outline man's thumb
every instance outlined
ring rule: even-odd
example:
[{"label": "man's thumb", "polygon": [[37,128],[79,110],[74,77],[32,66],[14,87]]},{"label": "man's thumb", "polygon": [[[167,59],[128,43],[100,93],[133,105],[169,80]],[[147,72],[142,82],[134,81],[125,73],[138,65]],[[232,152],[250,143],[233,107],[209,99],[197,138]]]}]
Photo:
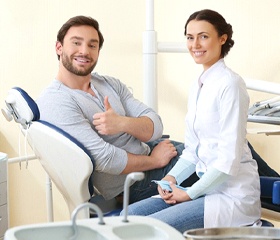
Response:
[{"label": "man's thumb", "polygon": [[108,96],[105,96],[104,101],[105,110],[107,111],[108,110],[112,107],[111,106],[108,99]]}]

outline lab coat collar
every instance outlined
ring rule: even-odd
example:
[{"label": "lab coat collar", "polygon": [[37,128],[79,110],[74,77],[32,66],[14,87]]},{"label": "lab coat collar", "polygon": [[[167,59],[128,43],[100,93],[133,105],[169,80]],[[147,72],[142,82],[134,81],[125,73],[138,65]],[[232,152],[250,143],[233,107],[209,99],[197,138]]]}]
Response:
[{"label": "lab coat collar", "polygon": [[223,58],[219,60],[208,69],[201,74],[199,78],[199,83],[200,81],[201,85],[205,85],[204,84],[206,80],[206,79],[211,78],[212,73],[214,72],[216,76],[216,74],[220,71],[215,71],[218,69],[225,66],[225,63]]}]

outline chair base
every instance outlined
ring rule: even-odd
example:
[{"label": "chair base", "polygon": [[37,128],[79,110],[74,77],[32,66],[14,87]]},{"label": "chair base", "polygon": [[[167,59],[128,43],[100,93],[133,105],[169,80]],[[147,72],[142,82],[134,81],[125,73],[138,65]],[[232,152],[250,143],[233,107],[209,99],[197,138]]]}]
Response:
[{"label": "chair base", "polygon": [[262,227],[274,227],[274,224],[273,224],[267,220],[261,219],[262,225]]},{"label": "chair base", "polygon": [[[97,196],[93,196],[89,201],[91,203],[95,204],[100,208],[103,213],[104,217],[113,216],[119,216],[119,215],[122,210],[123,206],[121,202],[119,202],[114,198],[110,200],[105,200],[102,195],[95,195]],[[90,218],[94,218],[98,216],[97,215],[96,213],[90,213]]]}]

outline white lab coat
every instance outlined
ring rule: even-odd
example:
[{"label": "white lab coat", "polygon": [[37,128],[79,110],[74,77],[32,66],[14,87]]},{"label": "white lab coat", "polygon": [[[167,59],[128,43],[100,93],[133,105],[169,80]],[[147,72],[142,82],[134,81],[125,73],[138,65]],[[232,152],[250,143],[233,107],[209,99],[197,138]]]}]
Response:
[{"label": "white lab coat", "polygon": [[246,90],[246,86],[242,78],[225,66],[223,58],[203,73],[200,79],[203,83],[200,93],[197,81],[190,92],[188,104],[188,111],[186,119],[185,149],[181,155],[181,159],[187,159],[196,165],[196,173],[204,173],[211,166],[229,175],[229,179],[215,190],[206,195],[205,200],[204,227],[223,227],[244,226],[256,223],[260,218],[261,213],[260,200],[260,184],[256,161],[252,159],[251,153],[248,147],[246,137],[246,130],[247,114],[249,103],[249,98]]}]

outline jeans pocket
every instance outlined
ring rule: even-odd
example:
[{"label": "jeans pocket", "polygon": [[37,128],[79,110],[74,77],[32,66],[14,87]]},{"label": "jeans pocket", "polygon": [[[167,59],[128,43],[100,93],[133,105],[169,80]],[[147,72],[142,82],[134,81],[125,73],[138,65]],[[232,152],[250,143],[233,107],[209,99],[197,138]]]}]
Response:
[{"label": "jeans pocket", "polygon": [[141,182],[135,182],[130,188],[130,203],[133,203],[150,197],[158,194],[157,188],[157,184],[151,182],[147,184],[141,184]]}]

